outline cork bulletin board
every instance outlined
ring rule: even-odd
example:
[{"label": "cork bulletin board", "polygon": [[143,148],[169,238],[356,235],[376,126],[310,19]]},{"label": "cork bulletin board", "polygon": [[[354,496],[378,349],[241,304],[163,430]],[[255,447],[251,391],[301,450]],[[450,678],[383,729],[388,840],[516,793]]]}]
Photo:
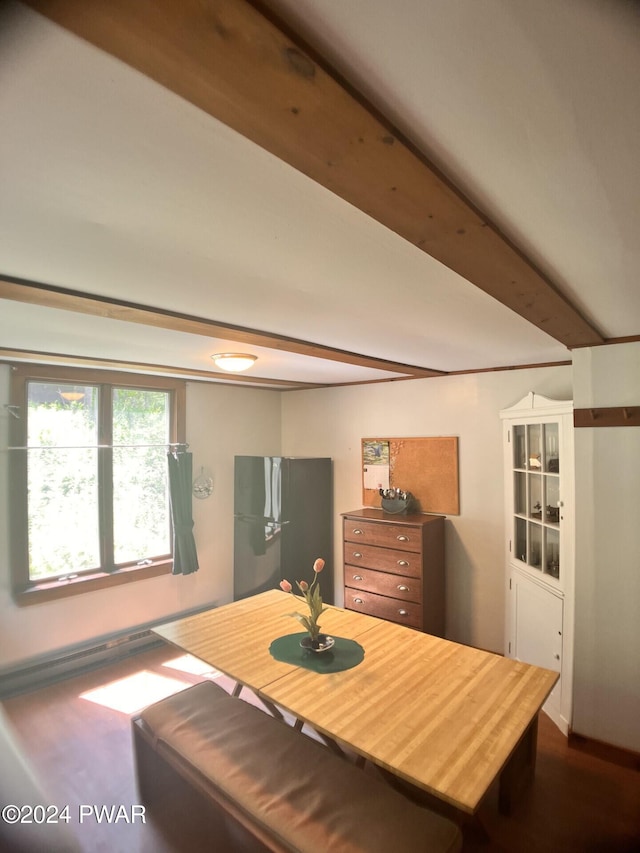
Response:
[{"label": "cork bulletin board", "polygon": [[416,511],[436,514],[459,515],[458,437],[423,437],[419,438],[362,438],[363,486],[363,506],[368,507],[381,507],[379,488],[397,488],[411,492],[418,503]]}]

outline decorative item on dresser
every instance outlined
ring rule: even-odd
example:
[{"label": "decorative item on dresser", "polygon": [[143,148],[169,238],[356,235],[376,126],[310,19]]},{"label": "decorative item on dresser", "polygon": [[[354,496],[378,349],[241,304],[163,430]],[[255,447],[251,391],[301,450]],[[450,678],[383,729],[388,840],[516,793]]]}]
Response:
[{"label": "decorative item on dresser", "polygon": [[430,634],[445,636],[444,517],[417,513],[394,515],[372,507],[343,513],[344,573],[344,608],[355,610],[412,627]]}]

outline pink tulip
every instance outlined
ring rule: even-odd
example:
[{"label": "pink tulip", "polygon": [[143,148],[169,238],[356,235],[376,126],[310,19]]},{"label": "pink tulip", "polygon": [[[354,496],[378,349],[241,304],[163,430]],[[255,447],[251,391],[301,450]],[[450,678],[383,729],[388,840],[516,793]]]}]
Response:
[{"label": "pink tulip", "polygon": [[302,592],[306,592],[307,591],[309,587],[307,582],[303,580],[299,582],[299,587]]},{"label": "pink tulip", "polygon": [[292,585],[285,579],[283,579],[280,583],[280,588],[287,593],[292,591]]},{"label": "pink tulip", "polygon": [[325,565],[325,560],[321,558],[318,558],[314,563],[313,569],[316,574],[322,571]]}]

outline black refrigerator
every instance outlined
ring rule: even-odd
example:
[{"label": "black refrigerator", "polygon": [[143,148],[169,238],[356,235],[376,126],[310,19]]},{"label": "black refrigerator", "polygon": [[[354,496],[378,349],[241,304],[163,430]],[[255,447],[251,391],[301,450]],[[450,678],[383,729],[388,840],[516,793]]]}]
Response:
[{"label": "black refrigerator", "polygon": [[332,466],[331,458],[236,456],[234,484],[234,601],[271,589],[277,589],[283,578],[295,585],[295,580],[305,580],[310,583],[313,577],[313,564],[317,558],[323,558],[326,563],[319,580],[323,602],[333,603]]}]

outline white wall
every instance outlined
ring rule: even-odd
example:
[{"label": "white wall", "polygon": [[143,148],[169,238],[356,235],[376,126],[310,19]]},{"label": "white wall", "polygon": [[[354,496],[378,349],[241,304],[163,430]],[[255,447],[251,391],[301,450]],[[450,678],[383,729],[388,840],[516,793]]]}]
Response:
[{"label": "white wall", "polygon": [[334,556],[336,568],[336,602],[342,603],[342,558],[340,513],[362,507],[361,439],[365,437],[386,437],[458,435],[459,451],[461,515],[449,517],[446,525],[447,637],[498,652],[504,651],[504,515],[502,434],[499,410],[513,404],[531,390],[553,398],[571,399],[571,367],[564,367],[529,369],[287,393],[282,394],[283,453],[287,455],[327,455],[334,459]]},{"label": "white wall", "polygon": [[[577,733],[640,752],[640,427],[575,429],[577,510],[576,517],[576,606],[573,728]],[[576,408],[640,405],[640,342],[621,345],[576,350],[574,354],[574,403]]]},{"label": "white wall", "polygon": [[164,576],[40,604],[18,607],[10,595],[7,510],[10,493],[7,471],[7,430],[9,414],[3,404],[7,402],[9,369],[0,364],[0,668],[9,667],[50,652],[209,604],[231,600],[233,588],[233,457],[237,454],[277,454],[280,450],[280,394],[276,392],[198,383],[189,384],[187,394],[187,439],[193,452],[194,474],[203,466],[210,469],[214,478],[214,494],[206,500],[194,500],[195,533],[200,565],[199,572],[186,576]]}]

